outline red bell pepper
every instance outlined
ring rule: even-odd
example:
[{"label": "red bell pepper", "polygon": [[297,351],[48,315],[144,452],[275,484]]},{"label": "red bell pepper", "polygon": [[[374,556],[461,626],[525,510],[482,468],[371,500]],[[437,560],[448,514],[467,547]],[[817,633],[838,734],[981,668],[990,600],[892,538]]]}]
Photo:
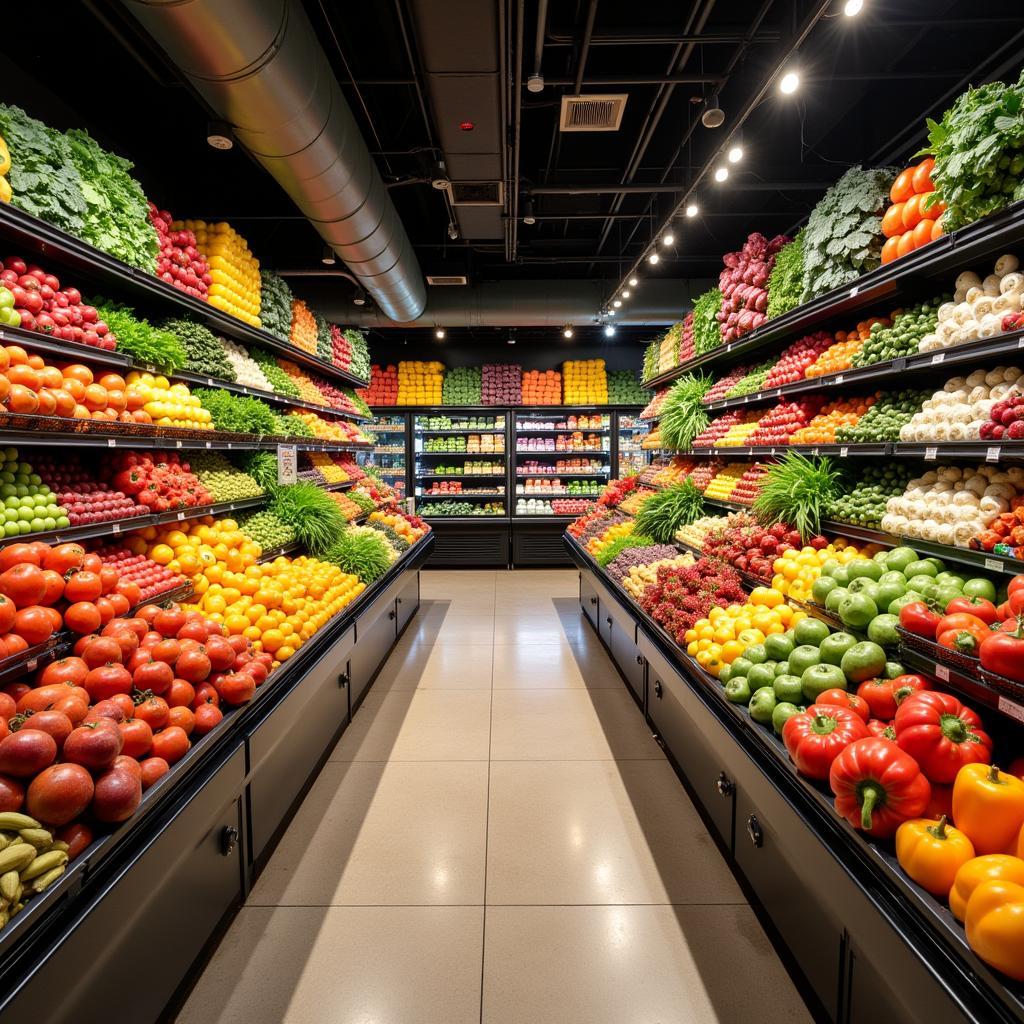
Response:
[{"label": "red bell pepper", "polygon": [[[917,674],[906,674],[895,678],[891,681],[893,694],[897,707],[905,700],[914,694],[930,688],[927,680]],[[892,717],[896,717],[894,712]]]},{"label": "red bell pepper", "polygon": [[981,644],[990,634],[991,630],[978,626],[967,628],[951,628],[938,633],[936,638],[939,645],[946,648],[971,657],[976,657]]},{"label": "red bell pepper", "polygon": [[958,612],[944,615],[936,625],[935,634],[937,636],[949,630],[956,629],[968,630],[973,629],[988,631],[989,624],[974,614]]},{"label": "red bell pepper", "polygon": [[833,759],[849,744],[868,735],[867,728],[862,718],[854,711],[845,707],[815,705],[807,711],[792,716],[784,725],[782,737],[790,756],[800,773],[809,777],[823,780],[828,778]]},{"label": "red bell pepper", "polygon": [[1017,681],[1024,681],[1024,615],[1017,617],[1015,628],[1011,631],[1000,631],[992,633],[980,644],[979,655],[981,666],[995,673]]},{"label": "red bell pepper", "polygon": [[870,719],[871,713],[867,701],[858,694],[852,693],[838,687],[824,691],[817,696],[814,703],[814,707],[829,706],[847,708],[856,712],[866,723]]},{"label": "red bell pepper", "polygon": [[937,691],[924,691],[911,696],[900,705],[894,721],[897,745],[914,758],[929,781],[944,784],[952,783],[963,764],[979,762],[988,763],[993,746],[991,738],[981,729],[981,721],[975,712],[964,705],[953,695]]},{"label": "red bell pepper", "polygon": [[911,633],[931,639],[935,637],[937,626],[941,617],[931,610],[924,602],[918,601],[904,605],[899,614],[900,626]]},{"label": "red bell pepper", "polygon": [[873,718],[891,721],[895,716],[897,704],[892,685],[893,680],[881,678],[867,680],[859,685],[856,694],[866,701]]},{"label": "red bell pepper", "polygon": [[903,821],[920,816],[929,803],[931,786],[914,759],[892,741],[871,736],[852,742],[841,751],[832,763],[829,778],[837,812],[855,827],[879,838],[891,837]]}]

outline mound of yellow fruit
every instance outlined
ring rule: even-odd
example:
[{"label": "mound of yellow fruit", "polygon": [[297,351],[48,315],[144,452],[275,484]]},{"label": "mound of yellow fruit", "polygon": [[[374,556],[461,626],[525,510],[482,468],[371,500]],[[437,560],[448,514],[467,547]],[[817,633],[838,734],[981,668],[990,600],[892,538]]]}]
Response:
[{"label": "mound of yellow fruit", "polygon": [[398,364],[398,386],[397,405],[440,405],[442,401],[442,393],[444,366],[439,362],[403,361]]},{"label": "mound of yellow fruit", "polygon": [[811,587],[820,575],[825,562],[835,558],[843,566],[858,557],[871,558],[880,548],[876,544],[859,548],[841,538],[820,549],[807,546],[799,550],[791,549],[775,559],[773,566],[774,574],[771,585],[774,590],[795,600],[805,602],[811,600]]},{"label": "mound of yellow fruit", "polygon": [[207,517],[184,522],[178,526],[147,527],[128,536],[127,545],[135,554],[144,554],[156,562],[191,579],[196,593],[203,593],[211,583],[220,583],[224,572],[239,572],[254,564],[261,553],[260,545],[250,540],[239,528],[236,520]]},{"label": "mound of yellow fruit", "polygon": [[608,403],[607,377],[603,358],[587,360],[566,361],[563,365],[563,379],[564,401],[566,405],[591,405]]},{"label": "mound of yellow fruit", "polygon": [[151,417],[155,425],[204,430],[214,430],[210,412],[203,408],[199,398],[192,395],[187,385],[180,383],[171,384],[166,377],[145,372],[131,371],[125,379],[128,386],[143,394],[146,400],[143,408]]},{"label": "mound of yellow fruit", "polygon": [[209,223],[199,220],[172,223],[173,230],[192,230],[196,237],[196,247],[208,261],[212,282],[209,287],[208,300],[211,305],[233,315],[252,326],[260,327],[261,287],[259,265],[243,237],[226,222]]}]

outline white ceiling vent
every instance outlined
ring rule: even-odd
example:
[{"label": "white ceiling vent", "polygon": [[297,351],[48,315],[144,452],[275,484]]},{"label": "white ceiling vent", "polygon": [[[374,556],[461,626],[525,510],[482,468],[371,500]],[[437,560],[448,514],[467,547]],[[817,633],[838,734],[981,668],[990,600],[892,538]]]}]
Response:
[{"label": "white ceiling vent", "polygon": [[434,286],[464,286],[468,284],[468,280],[466,276],[456,275],[427,275],[426,279],[428,284]]},{"label": "white ceiling vent", "polygon": [[498,207],[503,206],[503,181],[449,181],[445,189],[453,206]]},{"label": "white ceiling vent", "polygon": [[561,96],[560,130],[564,132],[582,132],[615,131],[619,129],[627,98],[627,94]]}]

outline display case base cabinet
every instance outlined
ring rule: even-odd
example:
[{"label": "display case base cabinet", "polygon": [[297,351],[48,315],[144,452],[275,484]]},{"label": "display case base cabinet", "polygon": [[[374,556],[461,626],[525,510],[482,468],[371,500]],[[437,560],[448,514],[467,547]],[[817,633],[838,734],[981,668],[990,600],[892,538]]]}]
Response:
[{"label": "display case base cabinet", "polygon": [[95,896],[65,925],[47,953],[0,1015],[5,1024],[79,1024],[93,1020],[109,1024],[138,1024],[156,1020],[190,968],[203,942],[215,931],[227,912],[239,904],[243,894],[242,795],[245,773],[245,752],[242,743],[151,839],[144,852],[112,874]]},{"label": "display case base cabinet", "polygon": [[448,523],[438,520],[431,520],[435,542],[434,549],[427,564],[429,568],[507,568],[510,562],[510,523],[490,523],[483,519],[475,523]]},{"label": "display case base cabinet", "polygon": [[512,522],[512,564],[517,567],[534,566],[572,566],[572,561],[567,552],[563,540],[565,522],[546,522],[540,519],[535,522]]},{"label": "display case base cabinet", "polygon": [[272,849],[274,839],[296,800],[304,793],[312,769],[311,752],[326,751],[349,721],[349,657],[354,647],[355,627],[351,625],[307,672],[275,709],[248,737],[250,776],[248,791],[252,857],[259,870]]},{"label": "display case base cabinet", "polygon": [[644,660],[648,721],[728,855],[733,869],[750,889],[788,950],[789,960],[812,993],[815,1010],[838,1024],[920,1024],[946,1024],[987,1019],[982,1012],[967,1012],[946,983],[939,963],[931,966],[887,909],[886,894],[862,887],[840,858],[818,834],[741,744],[719,716],[639,624],[634,647],[626,644],[627,635],[617,620],[624,610],[594,573],[583,570],[580,581],[581,610],[604,641],[623,675],[632,649]]},{"label": "display case base cabinet", "polygon": [[371,682],[396,641],[398,632],[396,602],[397,595],[390,590],[375,601],[356,624],[356,644],[349,659],[350,697],[350,709],[354,713]]}]

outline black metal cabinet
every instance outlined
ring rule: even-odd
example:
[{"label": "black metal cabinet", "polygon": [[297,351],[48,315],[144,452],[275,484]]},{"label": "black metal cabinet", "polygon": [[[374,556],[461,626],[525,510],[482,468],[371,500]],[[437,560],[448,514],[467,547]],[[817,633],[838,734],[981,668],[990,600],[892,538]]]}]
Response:
[{"label": "black metal cabinet", "polygon": [[178,809],[165,826],[151,837],[143,852],[119,868],[103,866],[110,873],[72,919],[64,921],[52,946],[0,1013],[5,1024],[80,1024],[88,1020],[101,1020],[106,1024],[137,1024],[157,1018],[191,967],[200,943],[213,933],[226,913],[240,902],[243,894],[242,795],[245,773],[245,748],[240,745]]},{"label": "black metal cabinet", "polygon": [[356,623],[356,645],[350,657],[350,708],[354,713],[361,699],[396,640],[398,632],[396,602],[397,593],[390,588],[369,607]]},{"label": "black metal cabinet", "polygon": [[582,610],[596,631],[598,627],[598,617],[599,613],[598,600],[598,593],[588,573],[580,573],[580,599]]},{"label": "black metal cabinet", "polygon": [[250,773],[249,788],[249,809],[251,828],[251,860],[259,865],[295,801],[303,791],[315,763],[315,755],[326,750],[349,720],[349,657],[354,646],[355,626],[350,626],[297,683],[272,714],[248,736]]},{"label": "black metal cabinet", "polygon": [[418,608],[420,599],[419,574],[413,574],[403,585],[396,599],[397,609],[397,627],[399,634],[403,631]]},{"label": "black metal cabinet", "polygon": [[645,709],[646,687],[646,661],[640,652],[635,639],[635,629],[632,636],[617,625],[612,628],[610,648],[612,656],[625,679],[632,694],[643,711]]}]

